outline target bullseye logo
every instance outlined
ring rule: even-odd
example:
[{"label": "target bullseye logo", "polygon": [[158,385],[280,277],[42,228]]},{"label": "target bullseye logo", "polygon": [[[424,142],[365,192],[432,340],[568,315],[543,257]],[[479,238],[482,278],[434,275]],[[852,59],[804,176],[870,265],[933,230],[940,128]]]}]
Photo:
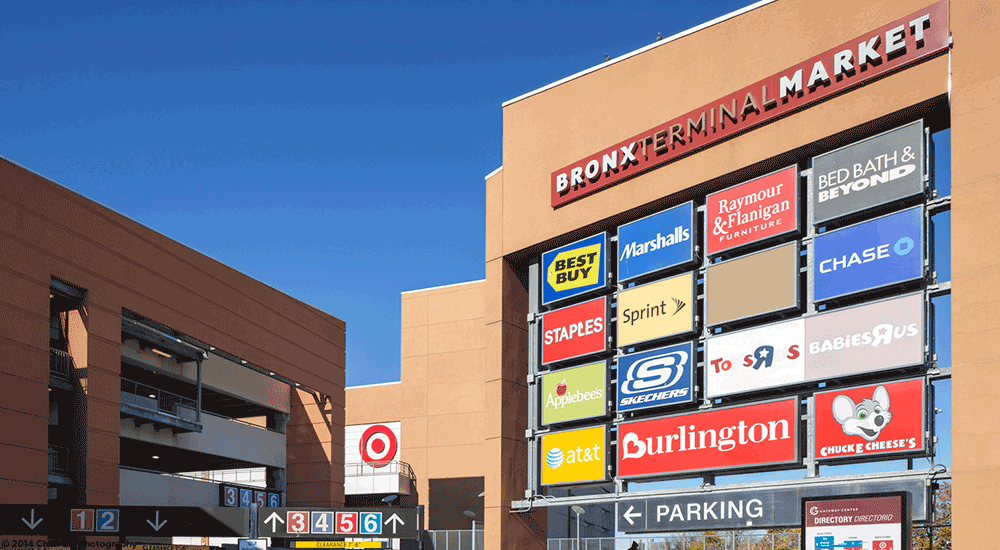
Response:
[{"label": "target bullseye logo", "polygon": [[383,425],[371,425],[363,434],[360,440],[360,453],[363,461],[367,464],[374,467],[382,467],[392,460],[396,456],[397,446],[397,442],[396,437],[390,428]]}]

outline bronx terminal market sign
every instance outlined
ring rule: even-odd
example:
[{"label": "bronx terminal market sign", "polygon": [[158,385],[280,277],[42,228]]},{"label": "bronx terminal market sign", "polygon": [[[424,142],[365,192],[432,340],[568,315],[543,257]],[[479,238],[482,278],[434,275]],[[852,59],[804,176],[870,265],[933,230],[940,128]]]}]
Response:
[{"label": "bronx terminal market sign", "polygon": [[949,47],[948,0],[943,0],[878,28],[726,96],[570,164],[551,173],[551,206],[555,208],[737,134],[751,129],[832,96],[849,90],[944,51]]},{"label": "bronx terminal market sign", "polygon": [[801,499],[847,494],[904,491],[911,494],[912,521],[927,520],[927,488],[923,477],[913,476],[908,478],[864,481],[853,480],[849,483],[820,483],[781,488],[761,488],[727,491],[713,491],[700,494],[656,497],[619,501],[617,508],[617,531],[626,533],[692,531],[719,529],[790,527],[799,525],[801,521]]}]

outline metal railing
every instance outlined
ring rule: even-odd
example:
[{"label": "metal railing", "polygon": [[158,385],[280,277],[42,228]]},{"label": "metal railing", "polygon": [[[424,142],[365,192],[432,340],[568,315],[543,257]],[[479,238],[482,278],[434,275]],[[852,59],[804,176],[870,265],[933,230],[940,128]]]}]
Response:
[{"label": "metal railing", "polygon": [[69,464],[69,449],[64,447],[49,445],[48,448],[48,472],[56,474],[66,474],[70,471]]},{"label": "metal railing", "polygon": [[72,371],[73,365],[72,358],[68,352],[50,347],[50,372],[58,374],[63,376],[69,378]]},{"label": "metal railing", "polygon": [[[196,421],[197,402],[192,399],[177,395],[154,387],[139,383],[129,379],[121,378],[121,390],[123,394],[129,394],[138,398],[127,398],[123,395],[122,402],[149,410],[154,410],[191,421]],[[187,407],[187,411],[182,409]]]},{"label": "metal railing", "polygon": [[473,538],[471,529],[459,530],[427,530],[425,539],[424,550],[482,550],[484,547],[484,533],[482,529],[477,528],[475,532],[475,545],[473,546]]},{"label": "metal railing", "polygon": [[415,479],[411,466],[408,463],[400,461],[377,461],[372,463],[358,462],[346,463],[344,467],[345,469],[345,477],[371,476],[380,475],[401,475],[411,479]]},{"label": "metal railing", "polygon": [[645,536],[629,536],[597,538],[583,538],[578,540],[574,538],[549,538],[547,546],[548,550],[628,550],[636,541],[639,550],[798,550],[800,532],[787,532],[767,533],[744,531],[724,531],[705,533],[683,533],[667,535]]}]

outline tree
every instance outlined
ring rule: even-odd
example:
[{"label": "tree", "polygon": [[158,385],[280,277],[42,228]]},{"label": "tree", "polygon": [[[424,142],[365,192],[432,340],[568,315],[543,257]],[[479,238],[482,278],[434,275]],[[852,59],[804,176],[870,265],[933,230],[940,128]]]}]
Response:
[{"label": "tree", "polygon": [[952,546],[951,541],[951,482],[941,482],[933,494],[931,521],[923,525],[913,524],[913,550],[951,550]]}]

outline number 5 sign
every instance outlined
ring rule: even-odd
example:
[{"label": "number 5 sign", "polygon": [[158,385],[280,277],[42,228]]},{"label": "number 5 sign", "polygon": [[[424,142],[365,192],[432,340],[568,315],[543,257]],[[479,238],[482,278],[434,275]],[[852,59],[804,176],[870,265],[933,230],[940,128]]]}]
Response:
[{"label": "number 5 sign", "polygon": [[357,522],[358,516],[358,512],[336,512],[336,534],[358,534],[358,527]]}]

